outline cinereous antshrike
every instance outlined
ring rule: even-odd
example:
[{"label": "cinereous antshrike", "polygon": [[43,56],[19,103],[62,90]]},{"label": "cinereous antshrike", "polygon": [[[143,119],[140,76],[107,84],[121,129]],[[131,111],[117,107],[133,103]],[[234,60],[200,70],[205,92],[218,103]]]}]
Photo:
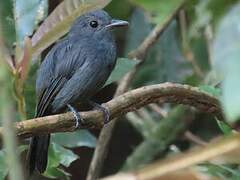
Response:
[{"label": "cinereous antshrike", "polygon": [[[111,31],[116,27],[125,26],[129,23],[125,21],[112,19],[104,10],[97,10],[85,14],[76,19],[71,28],[67,36],[63,39],[55,44],[45,58],[40,67],[37,74],[36,86],[37,102],[36,113],[35,118],[58,113],[66,108],[70,109],[74,114],[76,121],[76,127],[81,126],[81,119],[79,115],[72,106],[76,101],[83,102],[89,101],[91,105],[97,107],[105,113],[105,120],[107,123],[109,116],[108,111],[100,105],[90,101],[92,96],[102,87],[110,75],[116,63],[116,45]],[[35,171],[43,173],[46,169],[48,158],[48,150],[50,139],[50,134],[34,136],[31,140],[28,155],[28,163],[29,173],[31,174]]]}]

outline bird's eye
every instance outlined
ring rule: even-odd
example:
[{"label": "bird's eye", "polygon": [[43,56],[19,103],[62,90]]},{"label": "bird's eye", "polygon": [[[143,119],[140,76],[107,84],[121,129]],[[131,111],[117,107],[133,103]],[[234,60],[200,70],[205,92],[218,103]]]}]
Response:
[{"label": "bird's eye", "polygon": [[96,21],[92,21],[91,20],[90,25],[92,28],[97,28],[98,24],[98,22]]}]

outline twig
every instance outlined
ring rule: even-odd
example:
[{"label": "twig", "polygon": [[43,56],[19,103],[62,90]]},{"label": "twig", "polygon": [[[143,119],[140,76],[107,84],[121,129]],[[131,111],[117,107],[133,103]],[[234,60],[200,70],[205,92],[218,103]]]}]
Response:
[{"label": "twig", "polygon": [[149,104],[148,106],[155,112],[160,115],[160,116],[164,118],[167,117],[168,112],[160,107],[159,106],[158,104]]},{"label": "twig", "polygon": [[[116,96],[121,94],[127,91],[128,87],[132,80],[140,65],[141,65],[145,58],[149,49],[158,39],[160,35],[175,16],[177,13],[181,8],[185,1],[183,0],[182,4],[178,7],[176,8],[175,12],[168,17],[166,18],[164,22],[156,26],[153,30],[146,38],[140,46],[135,50],[129,53],[129,58],[135,59],[139,59],[140,63],[136,65],[134,69],[132,71],[125,75],[125,76],[121,81],[117,90],[116,95]],[[114,121],[111,125],[103,129],[100,134],[98,142],[96,148],[94,152],[93,158],[90,165],[89,171],[87,176],[87,180],[94,180],[98,178],[102,168],[108,149],[109,142],[111,138],[113,130],[115,126],[116,122]],[[107,135],[108,139],[105,139]]]},{"label": "twig", "polygon": [[[93,180],[98,179],[99,176],[102,170],[102,168],[104,161],[106,158],[108,151],[109,144],[112,136],[112,134],[116,125],[117,119],[114,119],[114,120],[107,125],[107,126],[102,129],[98,139],[97,145],[95,149],[93,157],[91,162],[90,165],[87,176],[87,180]],[[115,97],[122,94],[127,90],[133,76],[136,70],[136,66],[133,70],[128,73],[123,77],[121,82],[119,85],[115,94]]]},{"label": "twig", "polygon": [[194,71],[199,77],[203,77],[204,75],[204,74],[198,64],[194,54],[191,49],[189,45],[188,39],[187,36],[187,29],[186,14],[184,10],[181,10],[179,13],[179,17],[181,33],[182,38],[183,50],[184,55],[187,61],[189,61],[189,64],[190,62],[192,66]]},{"label": "twig", "polygon": [[108,178],[103,178],[103,180],[118,180],[122,179],[137,180],[146,180],[159,179],[165,175],[169,174],[200,163],[206,161],[211,160],[215,158],[220,156],[225,155],[234,151],[239,150],[240,146],[240,135],[239,133],[237,134],[232,134],[232,135],[225,138],[224,137],[220,139],[216,142],[209,143],[207,146],[199,148],[194,148],[190,151],[186,153],[174,156],[171,157],[161,161],[161,160],[136,171],[126,173],[122,173],[107,177]]},{"label": "twig", "polygon": [[186,138],[191,141],[198,145],[202,146],[206,146],[207,144],[207,142],[206,142],[199,137],[195,135],[191,132],[190,131],[186,131],[184,135],[185,137]]},{"label": "twig", "polygon": [[204,29],[204,35],[206,42],[207,46],[208,56],[209,63],[212,67],[213,64],[212,59],[212,53],[211,55],[212,50],[213,34],[213,30],[211,24],[208,24]]},{"label": "twig", "polygon": [[[102,105],[109,110],[111,120],[127,113],[135,110],[148,104],[160,101],[165,102],[189,105],[195,107],[200,110],[208,113],[212,113],[220,119],[222,119],[222,114],[219,101],[214,97],[204,92],[202,92],[197,88],[186,85],[177,84],[171,83],[162,83],[164,84],[159,84],[142,87],[128,92],[115,98],[108,102]],[[75,126],[74,119],[72,113],[63,113],[65,114],[53,115],[19,122],[15,124],[17,135],[21,137],[29,137],[35,134],[41,134],[58,132],[73,131]],[[103,115],[101,111],[93,110],[95,111],[83,112],[80,113],[83,120],[87,123],[93,124],[93,127],[98,128],[103,126]],[[0,128],[0,136],[2,136],[3,128]]]},{"label": "twig", "polygon": [[164,22],[162,22],[156,26],[143,42],[137,49],[129,53],[129,58],[137,59],[142,60],[145,58],[148,51],[152,46],[158,39],[159,37],[172,20],[177,14],[181,9],[185,2],[184,0],[181,5],[176,8],[175,10],[169,17],[165,18]]}]

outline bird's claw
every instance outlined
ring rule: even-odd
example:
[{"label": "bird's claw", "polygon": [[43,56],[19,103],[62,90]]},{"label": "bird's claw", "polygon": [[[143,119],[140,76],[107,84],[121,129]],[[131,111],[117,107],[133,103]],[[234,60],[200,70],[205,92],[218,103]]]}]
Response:
[{"label": "bird's claw", "polygon": [[74,108],[74,107],[69,104],[67,106],[69,110],[73,113],[75,120],[76,123],[75,126],[76,129],[82,126],[83,124],[83,122],[79,113],[80,112],[77,112]]},{"label": "bird's claw", "polygon": [[91,101],[89,101],[90,105],[91,105],[95,108],[103,112],[104,116],[104,124],[107,124],[110,120],[110,113],[108,109],[95,102]]}]

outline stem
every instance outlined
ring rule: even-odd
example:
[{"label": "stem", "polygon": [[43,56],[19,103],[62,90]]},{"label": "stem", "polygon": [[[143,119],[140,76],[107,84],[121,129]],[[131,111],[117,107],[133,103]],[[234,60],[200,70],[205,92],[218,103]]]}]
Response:
[{"label": "stem", "polygon": [[[1,86],[0,92],[1,96],[0,101],[3,106],[0,107],[0,111],[1,117],[3,124],[3,144],[6,151],[6,162],[9,169],[9,179],[14,180],[23,180],[23,175],[21,166],[19,158],[17,151],[17,144],[15,136],[15,132],[13,126],[13,122],[15,117],[14,108],[14,102],[11,95],[11,81],[10,74],[7,67],[5,59],[4,60],[5,54],[3,44],[1,44],[3,42],[0,38],[0,54],[1,54],[0,61],[0,80],[1,84],[4,84],[4,86]],[[0,36],[1,38],[1,33]]]},{"label": "stem", "polygon": [[14,74],[14,96],[17,102],[18,113],[20,114],[21,120],[25,120],[27,118],[26,111],[25,98],[23,92],[23,83],[20,78],[18,73],[16,71],[16,74]]}]

